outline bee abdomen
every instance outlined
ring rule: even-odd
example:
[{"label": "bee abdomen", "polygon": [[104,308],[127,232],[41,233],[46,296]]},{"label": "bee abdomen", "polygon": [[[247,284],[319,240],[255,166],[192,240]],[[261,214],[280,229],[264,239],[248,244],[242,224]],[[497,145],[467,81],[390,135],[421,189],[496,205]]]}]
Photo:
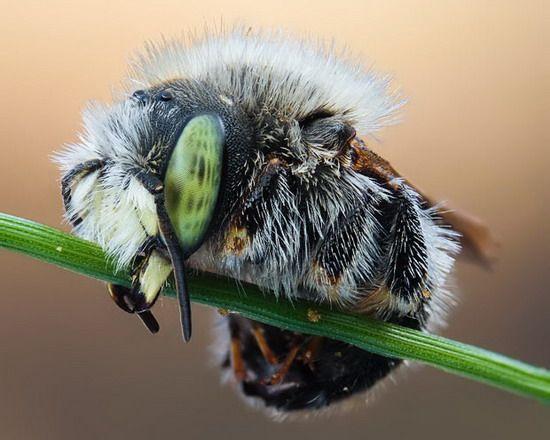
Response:
[{"label": "bee abdomen", "polygon": [[[231,335],[231,347],[228,352],[223,368],[232,368],[241,390],[246,397],[258,399],[267,407],[283,412],[289,412],[310,409],[320,409],[367,390],[384,378],[402,362],[397,359],[384,357],[365,351],[346,343],[326,338],[304,335],[261,324],[239,316],[226,317]],[[412,327],[418,328],[418,322],[408,318],[403,324]]]}]

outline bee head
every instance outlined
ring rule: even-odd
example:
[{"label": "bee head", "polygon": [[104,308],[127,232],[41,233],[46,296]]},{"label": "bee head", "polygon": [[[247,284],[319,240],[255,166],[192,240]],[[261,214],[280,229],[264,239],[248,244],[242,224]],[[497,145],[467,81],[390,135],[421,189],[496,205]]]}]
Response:
[{"label": "bee head", "polygon": [[130,99],[130,104],[142,108],[149,116],[150,138],[144,147],[147,152],[146,168],[163,183],[165,208],[186,258],[198,249],[205,239],[222,226],[245,185],[253,138],[252,125],[245,113],[230,97],[218,94],[206,85],[196,82],[174,81],[164,83],[146,90],[135,90]]},{"label": "bee head", "polygon": [[124,307],[124,301],[116,301],[127,311],[142,312],[152,306],[172,267],[182,308],[186,340],[190,334],[189,302],[184,279],[184,261],[222,227],[246,185],[253,134],[251,123],[243,110],[229,97],[218,93],[200,82],[179,80],[159,84],[148,89],[135,91],[128,98],[109,107],[93,106],[84,115],[85,130],[78,142],[57,157],[64,172],[62,189],[67,215],[79,236],[98,242],[122,266],[133,265],[135,298],[132,305]]}]

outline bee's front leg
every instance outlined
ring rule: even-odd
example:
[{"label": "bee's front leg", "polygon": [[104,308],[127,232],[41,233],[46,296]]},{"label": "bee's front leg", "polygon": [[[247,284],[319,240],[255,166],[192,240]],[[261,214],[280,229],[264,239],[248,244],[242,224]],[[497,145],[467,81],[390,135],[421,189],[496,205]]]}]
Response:
[{"label": "bee's front leg", "polygon": [[[134,313],[131,304],[133,300],[133,294],[132,289],[119,285],[108,283],[108,291],[111,297],[120,308],[129,313]],[[158,322],[154,316],[149,310],[146,310],[137,314],[149,331],[154,334],[158,332],[160,328]]]},{"label": "bee's front leg", "polygon": [[76,187],[83,179],[88,178],[101,171],[101,170],[105,165],[105,161],[101,159],[91,159],[77,165],[68,171],[63,177],[61,183],[63,203],[66,212],[68,216],[69,223],[74,227],[82,222],[81,214],[78,210],[78,206],[73,206],[73,187]]},{"label": "bee's front leg", "polygon": [[136,313],[146,326],[153,334],[159,331],[159,325],[149,309],[153,306],[157,299],[161,290],[172,270],[169,259],[166,255],[166,250],[157,238],[151,237],[144,245],[134,260],[132,275],[132,284],[131,288],[113,284],[108,284],[108,290],[113,300],[120,308],[128,313]]}]

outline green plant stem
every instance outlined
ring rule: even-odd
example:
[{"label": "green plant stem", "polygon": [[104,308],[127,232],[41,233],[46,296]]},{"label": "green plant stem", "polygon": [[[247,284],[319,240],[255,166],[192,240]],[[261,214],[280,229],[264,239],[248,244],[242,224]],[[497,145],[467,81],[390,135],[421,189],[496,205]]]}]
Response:
[{"label": "green plant stem", "polygon": [[[262,292],[255,286],[205,273],[200,273],[189,276],[189,285],[192,301],[235,312],[255,320],[289,330],[337,339],[378,354],[391,357],[420,361],[440,369],[479,381],[502,389],[550,403],[550,371],[532,366],[480,348],[395,325],[331,309],[325,306],[298,300],[290,302]],[[98,246],[57,230],[31,221],[0,213],[0,246],[91,277],[128,286],[131,281],[127,272],[116,272],[115,267]],[[174,296],[173,289],[166,288],[164,294]]]}]

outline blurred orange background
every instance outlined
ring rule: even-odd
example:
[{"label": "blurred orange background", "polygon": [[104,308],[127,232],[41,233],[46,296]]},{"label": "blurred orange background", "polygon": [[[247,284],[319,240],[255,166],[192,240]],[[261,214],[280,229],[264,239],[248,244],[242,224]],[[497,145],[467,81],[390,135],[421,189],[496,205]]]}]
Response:
[{"label": "blurred orange background", "polygon": [[[64,143],[73,141],[80,124],[80,110],[88,99],[107,100],[125,72],[127,58],[145,42],[203,27],[203,23],[242,22],[255,27],[283,27],[296,35],[331,39],[350,48],[364,63],[393,74],[409,100],[403,124],[386,130],[374,148],[426,191],[485,218],[501,241],[500,262],[491,273],[463,263],[458,264],[460,300],[443,335],[494,350],[535,364],[550,367],[550,329],[549,130],[550,41],[546,18],[550,9],[547,1],[292,1],[98,1],[1,1],[0,131],[3,154],[0,177],[0,210],[62,228],[59,175],[49,156]],[[0,250],[1,299],[0,324],[0,439],[105,439],[198,438],[279,439],[447,438],[549,439],[549,410],[537,403],[425,367],[402,375],[397,385],[389,384],[375,402],[348,414],[315,420],[277,424],[244,405],[230,388],[220,386],[217,368],[210,364],[211,311],[195,305],[195,337],[189,345],[181,344],[176,303],[166,298],[155,307],[163,331],[152,338],[135,319],[115,308],[101,283]]]}]

